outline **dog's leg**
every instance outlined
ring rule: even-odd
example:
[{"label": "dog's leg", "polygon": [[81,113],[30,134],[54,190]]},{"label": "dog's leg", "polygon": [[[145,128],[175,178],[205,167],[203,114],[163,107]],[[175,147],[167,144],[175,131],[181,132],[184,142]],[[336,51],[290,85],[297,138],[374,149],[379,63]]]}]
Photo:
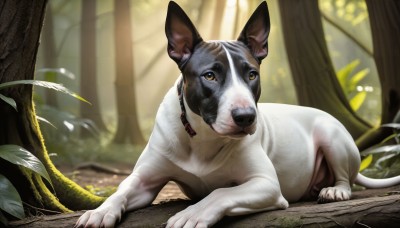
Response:
[{"label": "dog's leg", "polygon": [[[87,211],[80,217],[75,226],[76,227],[114,227],[116,222],[120,221],[122,214],[126,211],[133,210],[144,207],[150,204],[154,199],[163,186],[167,183],[168,179],[165,175],[168,173],[163,167],[170,168],[167,164],[163,166],[164,162],[161,157],[154,154],[155,155],[148,156],[144,155],[146,158],[139,160],[134,170],[119,186],[116,192],[109,197],[101,206],[94,210]],[[160,164],[158,167],[151,164]],[[148,159],[152,160],[147,163]]]},{"label": "dog's leg", "polygon": [[245,183],[236,187],[216,189],[205,198],[199,202],[178,213],[169,219],[166,227],[208,227],[214,224],[226,215],[231,216],[240,215],[262,211],[280,209],[284,209],[288,207],[288,202],[283,197],[280,192],[279,185],[273,184],[269,181],[262,178],[255,178]]},{"label": "dog's leg", "polygon": [[317,140],[329,166],[334,175],[335,181],[335,185],[332,187],[328,187],[321,190],[318,199],[318,203],[325,203],[329,202],[349,200],[351,196],[351,185],[357,175],[360,162],[359,152],[351,136],[343,126],[335,123],[329,124],[325,123],[321,125],[321,130],[317,130],[316,134]]},{"label": "dog's leg", "polygon": [[[166,227],[208,227],[214,224],[226,215],[231,216],[247,214],[262,211],[280,209],[284,209],[288,207],[288,201],[282,196],[279,183],[273,166],[269,159],[265,157],[266,162],[259,162],[263,165],[259,165],[252,163],[246,167],[238,167],[242,172],[243,175],[247,175],[248,180],[237,186],[217,189],[212,192],[206,197],[197,203],[178,213],[169,219]],[[255,173],[246,169],[264,169],[261,173]],[[264,157],[258,157],[258,160],[263,160]],[[251,173],[248,176],[247,170]]]}]

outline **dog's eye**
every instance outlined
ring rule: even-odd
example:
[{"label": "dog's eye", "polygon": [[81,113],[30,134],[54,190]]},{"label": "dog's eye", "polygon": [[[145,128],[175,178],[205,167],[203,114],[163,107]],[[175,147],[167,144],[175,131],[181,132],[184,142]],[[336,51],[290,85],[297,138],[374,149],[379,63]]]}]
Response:
[{"label": "dog's eye", "polygon": [[256,71],[251,71],[249,74],[249,80],[255,80],[257,78],[258,74]]},{"label": "dog's eye", "polygon": [[202,75],[206,80],[211,81],[216,81],[216,78],[214,73],[212,72],[208,72]]}]

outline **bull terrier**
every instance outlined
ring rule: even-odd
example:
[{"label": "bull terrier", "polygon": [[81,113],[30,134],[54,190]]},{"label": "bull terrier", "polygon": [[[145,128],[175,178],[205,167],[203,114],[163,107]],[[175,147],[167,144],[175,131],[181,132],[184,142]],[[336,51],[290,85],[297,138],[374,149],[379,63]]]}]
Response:
[{"label": "bull terrier", "polygon": [[132,172],[119,186],[117,190],[98,209],[86,211],[76,223],[76,227],[114,227],[125,211],[129,211],[148,206],[167,182],[174,181],[188,197],[200,201],[173,216],[167,222],[167,227],[209,227],[225,216],[234,216],[269,210],[284,209],[288,207],[288,203],[306,199],[316,199],[322,203],[349,200],[351,196],[351,185],[355,183],[372,188],[384,187],[400,183],[400,176],[381,180],[373,180],[358,173],[360,162],[359,152],[351,136],[342,124],[330,115],[317,109],[290,105],[257,103],[261,94],[259,65],[268,53],[268,37],[270,29],[269,11],[266,2],[262,2],[251,16],[236,41],[203,41],[197,30],[183,10],[175,3],[171,1],[168,7],[165,30],[168,41],[168,54],[177,64],[181,73],[175,84],[167,93],[158,110],[154,128],[147,145],[137,162]]}]

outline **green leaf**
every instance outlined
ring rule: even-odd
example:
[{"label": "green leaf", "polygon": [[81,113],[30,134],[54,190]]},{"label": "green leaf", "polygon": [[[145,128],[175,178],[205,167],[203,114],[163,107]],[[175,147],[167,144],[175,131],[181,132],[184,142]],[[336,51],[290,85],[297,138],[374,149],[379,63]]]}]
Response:
[{"label": "green leaf", "polygon": [[[399,137],[400,137],[400,134],[398,133],[394,133],[390,135],[381,141],[380,144],[382,145],[388,142],[393,139],[397,140],[395,139]],[[382,124],[381,126],[383,126]]]},{"label": "green leaf", "polygon": [[388,123],[386,124],[382,124],[381,127],[388,127],[396,129],[400,129],[400,123]]},{"label": "green leaf", "polygon": [[384,153],[392,152],[399,153],[400,155],[400,145],[388,145],[386,146],[376,147],[368,149],[362,152],[361,151],[361,155],[367,155],[371,154]]},{"label": "green leaf", "polygon": [[40,121],[50,125],[51,126],[56,129],[58,128],[51,123],[51,122],[44,118],[39,116],[36,116],[36,118]]},{"label": "green leaf", "polygon": [[39,174],[44,178],[52,185],[51,180],[44,166],[41,161],[37,158],[30,152],[23,148],[17,145],[0,145],[0,157],[14,164],[23,166]]},{"label": "green leaf", "polygon": [[354,91],[359,83],[368,75],[369,71],[369,69],[367,68],[358,72],[354,75],[351,78],[348,85],[350,91]]},{"label": "green leaf", "polygon": [[13,81],[0,84],[0,90],[6,88],[17,85],[26,84],[44,87],[44,88],[53,89],[53,90],[67,94],[80,100],[89,104],[91,103],[89,102],[75,93],[74,93],[65,87],[63,85],[51,82],[42,81],[38,80],[16,80],[18,81]]},{"label": "green leaf", "polygon": [[0,99],[4,101],[10,105],[17,111],[18,111],[17,108],[17,106],[15,100],[9,97],[5,96],[1,94],[0,95]]},{"label": "green leaf", "polygon": [[368,155],[368,156],[361,161],[359,172],[360,172],[365,169],[371,164],[373,159],[373,155],[371,154]]},{"label": "green leaf", "polygon": [[358,93],[350,100],[350,104],[353,110],[355,111],[359,110],[359,109],[364,102],[366,98],[367,94],[367,92],[365,91],[363,91]]},{"label": "green leaf", "polygon": [[20,196],[18,192],[12,184],[6,177],[1,174],[0,175],[0,209],[17,218],[22,219],[25,217],[25,216],[22,203]]},{"label": "green leaf", "polygon": [[383,156],[378,159],[375,164],[375,168],[376,166],[378,169],[382,169],[385,167],[391,166],[387,164],[386,165],[381,163],[389,163],[392,158],[397,159],[397,155],[395,154],[389,154],[384,156]]},{"label": "green leaf", "polygon": [[352,77],[349,82],[348,87],[348,88],[350,91],[354,91],[355,90],[357,85],[368,75],[369,71],[369,69],[367,68],[358,72],[354,75]]},{"label": "green leaf", "polygon": [[349,93],[348,85],[347,83],[349,79],[351,72],[360,64],[360,60],[358,59],[356,59],[354,60],[342,68],[338,71],[337,72],[337,77],[339,82],[346,94]]}]

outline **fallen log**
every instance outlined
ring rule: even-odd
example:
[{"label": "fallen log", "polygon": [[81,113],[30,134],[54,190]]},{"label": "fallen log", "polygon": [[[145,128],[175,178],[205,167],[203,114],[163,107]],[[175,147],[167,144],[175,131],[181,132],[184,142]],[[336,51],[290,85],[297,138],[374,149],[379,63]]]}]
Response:
[{"label": "fallen log", "polygon": [[[303,202],[291,204],[289,209],[258,213],[250,215],[233,217],[227,217],[220,221],[215,227],[315,227],[400,227],[400,186],[376,190],[367,190],[354,192],[353,199],[349,201],[324,204],[318,204],[315,202]],[[118,228],[137,227],[163,227],[170,217],[194,202],[186,200],[175,200],[151,206],[125,214]],[[9,224],[12,227],[40,228],[45,227],[73,227],[76,221],[83,212],[76,212],[74,213],[46,216],[31,217],[23,220],[14,221]]]}]

